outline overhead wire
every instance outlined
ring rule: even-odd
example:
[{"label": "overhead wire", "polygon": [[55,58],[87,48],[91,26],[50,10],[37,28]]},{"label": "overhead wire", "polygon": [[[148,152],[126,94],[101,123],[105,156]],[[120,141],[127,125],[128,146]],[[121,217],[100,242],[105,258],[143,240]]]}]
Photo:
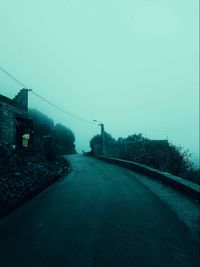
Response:
[{"label": "overhead wire", "polygon": [[74,118],[85,122],[88,123],[95,125],[96,125],[96,124],[89,120],[83,118],[68,111],[60,107],[47,99],[43,97],[37,93],[36,94],[35,90],[30,89],[30,92],[47,103],[51,105],[55,108],[68,115],[73,117]]},{"label": "overhead wire", "polygon": [[23,83],[17,79],[15,77],[2,67],[0,65],[0,70],[4,73],[10,78],[21,86],[25,89],[26,89],[34,95],[36,96],[50,105],[62,112],[76,119],[93,125],[97,125],[98,124],[94,123],[91,121],[81,117],[66,110],[60,107],[47,99],[39,94],[34,91],[36,90],[30,89]]},{"label": "overhead wire", "polygon": [[17,79],[15,77],[2,67],[0,65],[0,70],[4,73],[14,81],[18,83],[20,85],[25,88],[26,88],[28,87]]}]

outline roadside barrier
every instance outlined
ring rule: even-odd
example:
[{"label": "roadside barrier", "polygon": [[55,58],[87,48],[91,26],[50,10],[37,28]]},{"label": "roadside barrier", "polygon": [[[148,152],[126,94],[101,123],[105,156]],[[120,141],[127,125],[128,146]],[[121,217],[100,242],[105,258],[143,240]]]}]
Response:
[{"label": "roadside barrier", "polygon": [[155,179],[160,180],[160,181],[173,187],[179,191],[184,193],[185,194],[198,201],[200,201],[200,187],[199,185],[192,182],[186,180],[180,177],[173,175],[169,173],[160,171],[156,169],[140,164],[135,162],[118,159],[110,157],[101,156],[97,156],[98,159],[105,161],[109,163],[115,164],[122,167],[132,170],[141,174],[146,175]]}]

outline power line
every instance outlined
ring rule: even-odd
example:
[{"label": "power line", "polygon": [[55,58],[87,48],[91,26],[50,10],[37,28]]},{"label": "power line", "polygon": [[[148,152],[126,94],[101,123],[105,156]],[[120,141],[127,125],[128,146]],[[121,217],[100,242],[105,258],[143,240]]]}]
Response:
[{"label": "power line", "polygon": [[71,116],[76,119],[83,121],[87,123],[89,123],[93,125],[97,125],[89,120],[85,119],[70,112],[58,106],[52,102],[36,93],[34,90],[30,90],[30,92],[47,103],[51,105],[55,108],[66,114]]},{"label": "power line", "polygon": [[4,73],[14,81],[16,82],[20,85],[25,88],[27,88],[26,85],[25,85],[17,79],[15,77],[2,67],[0,65],[0,70]]},{"label": "power line", "polygon": [[26,88],[27,89],[33,94],[50,105],[62,112],[74,118],[87,123],[94,125],[97,125],[89,120],[85,119],[70,112],[62,108],[50,101],[44,97],[35,92],[36,91],[32,89],[28,89],[29,88],[28,87],[17,79],[15,77],[2,67],[0,65],[0,70],[4,73],[10,78],[24,88]]}]

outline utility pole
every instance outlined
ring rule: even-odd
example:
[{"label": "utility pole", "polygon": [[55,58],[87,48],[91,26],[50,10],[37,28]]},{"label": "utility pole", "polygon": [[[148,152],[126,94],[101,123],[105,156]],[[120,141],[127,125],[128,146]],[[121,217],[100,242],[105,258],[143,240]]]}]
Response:
[{"label": "utility pole", "polygon": [[98,121],[99,120],[93,120],[94,122],[98,122],[101,128],[101,141],[102,139],[101,148],[101,154],[104,155],[105,149],[104,150],[105,146],[105,135],[104,124],[103,123]]}]

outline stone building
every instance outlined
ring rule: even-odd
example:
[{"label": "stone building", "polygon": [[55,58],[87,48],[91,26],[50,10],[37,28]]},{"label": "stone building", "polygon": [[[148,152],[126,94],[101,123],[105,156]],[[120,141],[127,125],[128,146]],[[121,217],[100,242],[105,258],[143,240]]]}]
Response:
[{"label": "stone building", "polygon": [[23,140],[23,135],[28,134],[31,136],[33,125],[32,120],[28,119],[28,90],[26,89],[21,89],[19,93],[12,99],[9,98],[2,95],[0,95],[0,143],[5,143],[11,145],[15,145],[21,148]]}]

